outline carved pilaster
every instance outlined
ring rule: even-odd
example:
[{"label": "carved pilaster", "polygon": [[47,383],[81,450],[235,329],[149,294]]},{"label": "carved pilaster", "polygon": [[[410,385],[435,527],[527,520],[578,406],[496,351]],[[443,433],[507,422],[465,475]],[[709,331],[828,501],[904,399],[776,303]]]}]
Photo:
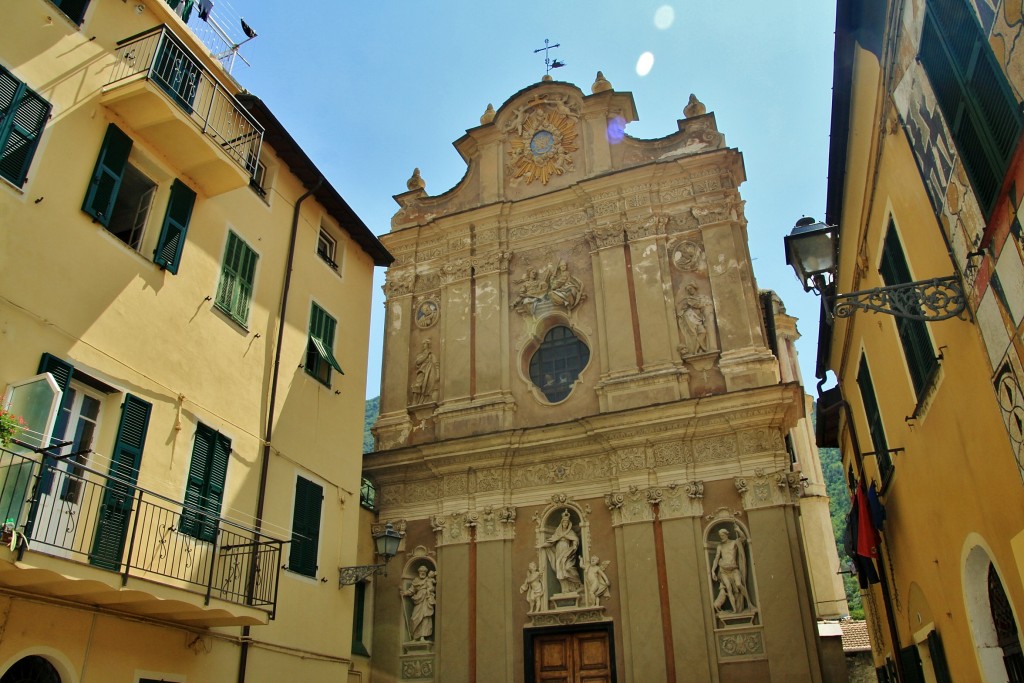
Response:
[{"label": "carved pilaster", "polygon": [[475,518],[467,511],[432,516],[430,521],[432,529],[436,536],[436,544],[438,548],[451,545],[465,544],[471,541],[470,527],[475,526]]},{"label": "carved pilaster", "polygon": [[744,510],[749,510],[784,505],[797,504],[803,488],[800,478],[799,473],[783,471],[773,472],[766,472],[757,468],[753,477],[736,477],[735,485],[742,498]]},{"label": "carved pilaster", "polygon": [[605,503],[611,512],[612,518],[612,526],[617,527],[627,524],[653,521],[654,517],[652,502],[649,498],[649,491],[634,485],[626,492],[613,492],[605,496]]},{"label": "carved pilaster", "polygon": [[660,494],[659,513],[659,518],[665,520],[689,517],[700,517],[703,513],[703,503],[704,481],[692,481],[681,484],[673,484],[657,489]]}]

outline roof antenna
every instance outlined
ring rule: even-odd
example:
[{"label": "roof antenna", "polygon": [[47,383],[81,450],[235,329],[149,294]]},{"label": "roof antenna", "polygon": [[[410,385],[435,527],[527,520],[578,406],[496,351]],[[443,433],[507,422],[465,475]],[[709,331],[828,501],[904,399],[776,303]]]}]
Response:
[{"label": "roof antenna", "polygon": [[546,72],[543,80],[551,80],[550,71],[555,68],[559,68],[565,66],[565,63],[560,61],[557,59],[549,59],[548,50],[560,47],[560,44],[549,45],[549,41],[546,37],[545,41],[545,47],[533,50],[534,54],[538,53],[542,51],[545,53],[545,62]]}]

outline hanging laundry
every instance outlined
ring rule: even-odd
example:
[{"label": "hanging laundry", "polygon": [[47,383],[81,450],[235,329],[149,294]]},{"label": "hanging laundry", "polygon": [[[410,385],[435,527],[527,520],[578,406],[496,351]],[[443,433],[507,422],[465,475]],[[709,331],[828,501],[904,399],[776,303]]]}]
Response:
[{"label": "hanging laundry", "polygon": [[198,17],[204,21],[208,21],[210,13],[212,10],[214,5],[213,0],[199,0]]},{"label": "hanging laundry", "polygon": [[182,20],[186,23],[188,23],[193,8],[196,0],[184,0],[183,8],[181,14]]},{"label": "hanging laundry", "polygon": [[877,530],[872,523],[866,492],[862,481],[853,501],[857,510],[858,521],[857,554],[867,558],[875,558],[879,556],[878,549],[881,540]]},{"label": "hanging laundry", "polygon": [[177,8],[181,1],[182,0],[167,0],[167,4],[173,9]]},{"label": "hanging laundry", "polygon": [[872,482],[868,490],[867,499],[871,520],[875,529],[881,531],[886,517],[886,512],[884,507],[879,498],[875,482]]},{"label": "hanging laundry", "polygon": [[257,37],[257,33],[246,23],[244,19],[241,19],[241,27],[244,34],[250,39]]}]

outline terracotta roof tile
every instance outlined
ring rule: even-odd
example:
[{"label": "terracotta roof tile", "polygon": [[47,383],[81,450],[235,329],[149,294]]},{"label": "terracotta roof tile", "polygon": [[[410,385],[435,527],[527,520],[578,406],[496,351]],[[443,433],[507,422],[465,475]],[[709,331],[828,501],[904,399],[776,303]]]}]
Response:
[{"label": "terracotta roof tile", "polygon": [[857,652],[870,650],[870,643],[868,627],[866,621],[848,619],[840,622],[842,630],[842,643],[844,652]]}]

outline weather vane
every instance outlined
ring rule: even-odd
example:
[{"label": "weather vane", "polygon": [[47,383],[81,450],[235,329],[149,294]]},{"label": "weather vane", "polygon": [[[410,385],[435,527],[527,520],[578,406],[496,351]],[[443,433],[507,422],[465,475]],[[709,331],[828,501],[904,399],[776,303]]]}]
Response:
[{"label": "weather vane", "polygon": [[545,54],[545,59],[546,75],[549,75],[551,70],[565,66],[565,63],[560,61],[557,59],[550,59],[548,55],[548,50],[560,47],[560,44],[549,45],[549,40],[545,38],[545,47],[533,50],[535,54],[543,51]]}]

